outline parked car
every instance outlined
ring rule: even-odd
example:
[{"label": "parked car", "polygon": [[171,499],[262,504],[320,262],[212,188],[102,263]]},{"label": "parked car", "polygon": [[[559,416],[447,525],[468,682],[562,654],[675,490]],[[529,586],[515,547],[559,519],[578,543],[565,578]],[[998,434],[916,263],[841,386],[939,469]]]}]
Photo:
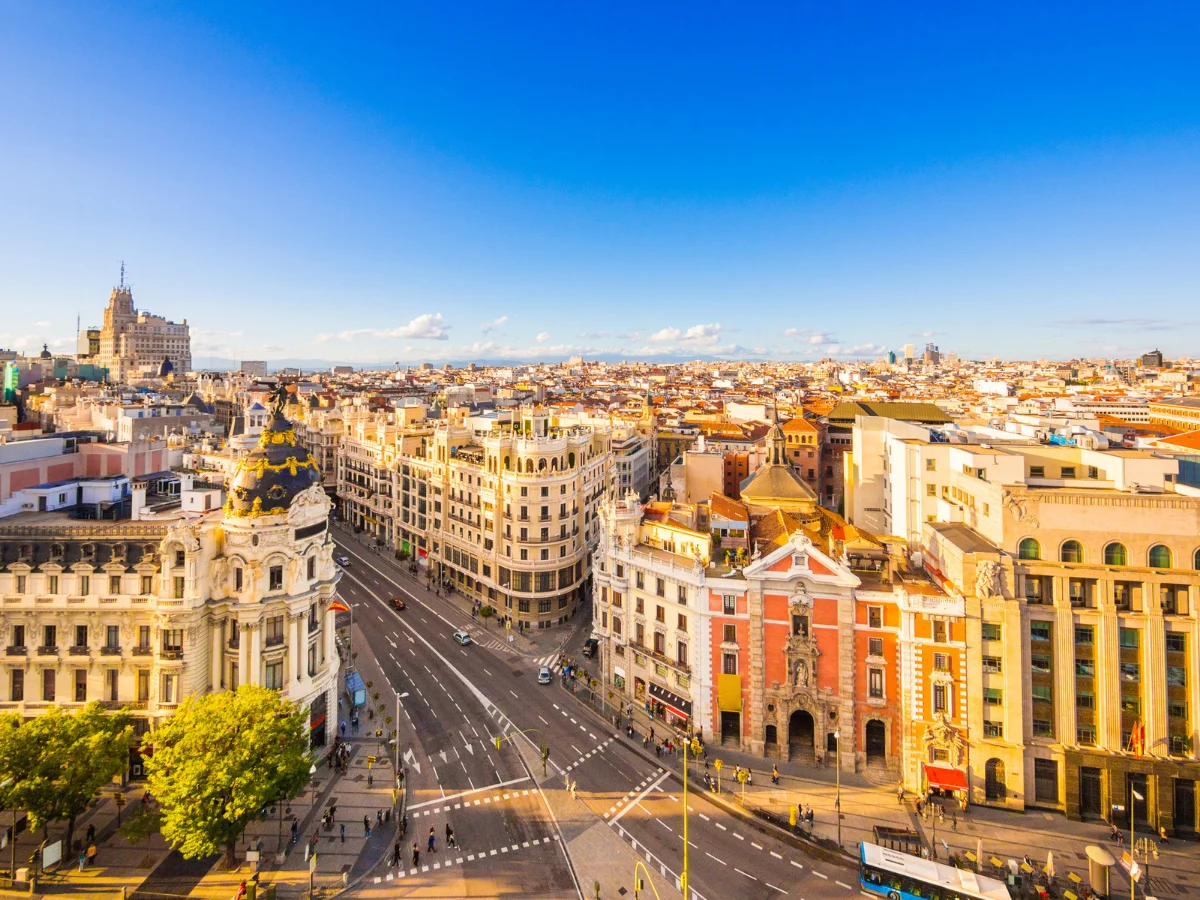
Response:
[{"label": "parked car", "polygon": [[596,655],[598,648],[598,640],[594,638],[590,638],[584,643],[583,654],[586,658],[592,658]]},{"label": "parked car", "polygon": [[404,599],[401,597],[394,597],[392,600],[392,604],[394,609],[400,611],[406,608]]},{"label": "parked car", "polygon": [[471,644],[471,639],[469,634],[465,631],[461,630],[456,630],[453,635],[454,640],[462,646],[466,646]]},{"label": "parked car", "polygon": [[552,673],[549,667],[543,665],[539,670],[537,678],[538,684],[543,685],[547,685],[552,683]]}]

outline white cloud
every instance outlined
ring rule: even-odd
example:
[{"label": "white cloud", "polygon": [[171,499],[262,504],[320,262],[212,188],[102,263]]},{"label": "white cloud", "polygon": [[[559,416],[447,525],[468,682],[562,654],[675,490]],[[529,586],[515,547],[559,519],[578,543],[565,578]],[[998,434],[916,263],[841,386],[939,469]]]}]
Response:
[{"label": "white cloud", "polygon": [[324,343],[333,340],[352,341],[365,336],[390,339],[401,338],[429,340],[448,340],[449,336],[442,315],[438,313],[427,313],[415,317],[406,325],[388,329],[357,329],[317,335],[317,340]]},{"label": "white cloud", "polygon": [[548,340],[550,336],[550,332],[541,332],[535,337],[535,341],[540,344]]},{"label": "white cloud", "polygon": [[651,343],[668,343],[676,341],[681,337],[682,333],[680,329],[672,327],[666,327],[648,337],[647,341]]},{"label": "white cloud", "polygon": [[34,322],[34,327],[41,328],[47,328],[51,326],[51,322],[42,320]]},{"label": "white cloud", "polygon": [[688,328],[682,339],[681,343],[708,346],[716,344],[720,337],[722,326],[718,323],[697,324]]},{"label": "white cloud", "polygon": [[810,329],[786,328],[782,333],[784,337],[792,337],[800,339],[804,342],[813,345],[829,344],[837,341],[830,333],[826,332],[817,331]]},{"label": "white cloud", "polygon": [[479,327],[482,333],[487,334],[502,326],[507,323],[508,317],[505,315],[484,323]]}]

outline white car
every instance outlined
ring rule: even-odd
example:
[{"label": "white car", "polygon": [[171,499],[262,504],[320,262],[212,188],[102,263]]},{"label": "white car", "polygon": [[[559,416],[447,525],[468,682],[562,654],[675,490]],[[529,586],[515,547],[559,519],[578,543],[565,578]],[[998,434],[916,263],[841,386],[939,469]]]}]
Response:
[{"label": "white car", "polygon": [[453,639],[462,646],[466,646],[471,644],[471,637],[466,631],[458,630],[453,633]]},{"label": "white car", "polygon": [[552,683],[552,673],[549,667],[543,665],[539,670],[537,678],[538,685],[548,685]]},{"label": "white car", "polygon": [[350,560],[348,556],[342,555],[335,558],[335,562],[342,567],[346,567],[350,565]]}]

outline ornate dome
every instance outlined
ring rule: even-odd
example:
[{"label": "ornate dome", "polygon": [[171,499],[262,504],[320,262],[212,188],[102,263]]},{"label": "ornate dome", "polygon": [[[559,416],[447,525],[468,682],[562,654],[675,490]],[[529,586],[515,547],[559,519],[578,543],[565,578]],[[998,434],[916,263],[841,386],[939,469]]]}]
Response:
[{"label": "ornate dome", "polygon": [[295,432],[290,422],[277,412],[262,432],[257,447],[239,462],[231,479],[229,496],[225,508],[226,516],[238,518],[285,514],[296,496],[321,481],[315,459],[302,447],[298,447]]}]

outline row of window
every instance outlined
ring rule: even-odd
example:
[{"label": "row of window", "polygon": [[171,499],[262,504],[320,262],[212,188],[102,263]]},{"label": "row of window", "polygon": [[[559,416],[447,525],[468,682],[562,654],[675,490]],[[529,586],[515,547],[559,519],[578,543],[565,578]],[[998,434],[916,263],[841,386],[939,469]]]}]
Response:
[{"label": "row of window", "polygon": [[[284,585],[284,566],[271,566],[269,570],[269,590],[282,590]],[[115,595],[123,593],[124,575],[108,575],[108,594]],[[43,594],[54,595],[59,593],[60,583],[58,575],[46,575]],[[155,575],[141,575],[139,584],[141,596],[155,593],[154,587]],[[173,576],[171,584],[173,599],[184,599],[185,579],[181,576]],[[91,593],[92,584],[90,575],[80,575],[79,579],[77,595],[86,596]],[[19,595],[27,594],[29,586],[28,576],[18,574],[15,578],[15,593]],[[310,581],[316,578],[316,557],[308,557],[307,562],[307,576]],[[235,590],[240,591],[243,586],[243,569],[237,566],[234,570]]]},{"label": "row of window", "polygon": [[[1157,544],[1150,548],[1147,555],[1147,564],[1149,568],[1169,569],[1174,568],[1174,558],[1170,548],[1162,544]],[[1103,565],[1120,566],[1127,566],[1129,557],[1126,546],[1119,542],[1110,542],[1103,548]],[[1059,561],[1065,563],[1085,563],[1085,556],[1082,544],[1078,540],[1070,539],[1063,542],[1059,548]],[[1018,547],[1018,559],[1035,561],[1043,559],[1039,540],[1028,536],[1020,541]],[[1200,570],[1200,548],[1193,553],[1192,569]]]}]

